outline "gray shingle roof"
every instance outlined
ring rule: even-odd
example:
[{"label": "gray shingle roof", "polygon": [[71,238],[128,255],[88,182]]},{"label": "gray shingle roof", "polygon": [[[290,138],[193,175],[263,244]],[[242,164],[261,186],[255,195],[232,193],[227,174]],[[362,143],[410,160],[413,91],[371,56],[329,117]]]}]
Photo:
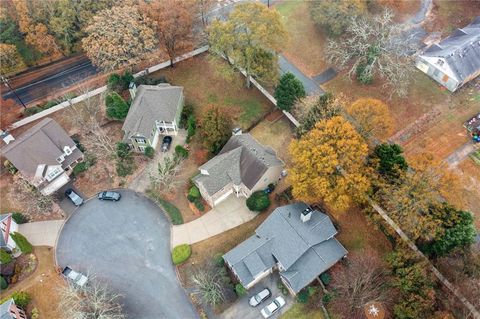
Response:
[{"label": "gray shingle roof", "polygon": [[0,319],[12,319],[13,317],[10,313],[10,308],[14,301],[12,297],[11,299],[9,299],[0,305]]},{"label": "gray shingle roof", "polygon": [[[65,146],[74,147],[75,143],[61,126],[51,118],[46,118],[28,130],[14,141],[1,150],[4,155],[25,177],[30,178],[34,177],[38,166],[42,164],[51,165],[59,165],[56,159],[65,152],[63,150]],[[63,169],[84,155],[76,148],[71,155],[67,156],[65,160],[62,164]]]},{"label": "gray shingle roof", "polygon": [[[344,247],[333,237],[337,232],[328,216],[318,211],[313,211],[310,220],[304,223],[300,219],[301,214],[308,206],[302,202],[277,208],[256,230],[255,234],[224,255],[224,259],[231,265],[243,285],[248,285],[258,273],[263,272],[270,268],[276,263],[275,258],[285,270],[280,273],[289,283],[294,291],[298,292],[312,281],[316,277],[327,270],[347,253]],[[263,262],[263,266],[259,263],[259,259]]]},{"label": "gray shingle roof", "polygon": [[148,138],[155,127],[155,120],[172,122],[175,119],[181,99],[183,98],[183,87],[166,85],[157,86],[145,85],[140,85],[137,90],[136,94],[123,125],[122,129],[128,137],[138,133]]},{"label": "gray shingle roof", "polygon": [[259,143],[249,134],[233,135],[217,156],[216,156],[198,169],[208,171],[209,175],[199,175],[194,178],[196,182],[202,184],[209,194],[213,195],[225,186],[232,182],[236,185],[243,184],[250,189],[257,183],[269,167],[280,166],[284,163],[277,158],[274,150]]},{"label": "gray shingle roof", "polygon": [[480,16],[474,19],[472,23],[462,29],[458,29],[450,36],[438,43],[431,46],[424,52],[423,56],[444,58],[460,82],[464,81],[466,79],[480,70]]}]

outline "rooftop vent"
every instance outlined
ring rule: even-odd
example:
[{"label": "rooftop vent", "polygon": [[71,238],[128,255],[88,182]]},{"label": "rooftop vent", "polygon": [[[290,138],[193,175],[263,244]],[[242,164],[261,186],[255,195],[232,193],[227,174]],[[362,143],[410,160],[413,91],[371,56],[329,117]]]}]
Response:
[{"label": "rooftop vent", "polygon": [[300,216],[301,220],[303,223],[308,222],[311,218],[313,210],[309,207],[308,207],[304,210],[303,210]]},{"label": "rooftop vent", "polygon": [[238,128],[234,128],[232,131],[232,135],[241,135],[242,133],[242,129],[237,127]]}]

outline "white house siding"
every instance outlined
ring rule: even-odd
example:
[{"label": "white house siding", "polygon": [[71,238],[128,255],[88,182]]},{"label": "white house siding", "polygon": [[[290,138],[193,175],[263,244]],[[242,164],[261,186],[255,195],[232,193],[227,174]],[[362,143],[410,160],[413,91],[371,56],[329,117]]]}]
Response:
[{"label": "white house siding", "polygon": [[222,201],[226,199],[229,195],[233,194],[233,185],[230,183],[221,190],[213,195],[211,196],[212,206],[214,206],[218,204]]},{"label": "white house siding", "polygon": [[1,235],[3,238],[5,242],[6,248],[12,250],[16,247],[16,243],[14,241],[11,237],[10,234],[18,231],[18,226],[17,224],[10,215],[10,216],[4,219],[1,223]]},{"label": "white house siding", "polygon": [[[16,244],[14,240],[13,240],[11,236],[8,236],[8,240],[6,243],[7,247],[13,250],[16,246]],[[12,219],[11,218],[10,229],[10,233],[13,233],[18,231],[18,224]]]},{"label": "white house siding", "polygon": [[459,87],[459,83],[452,71],[446,62],[443,63],[443,65],[439,65],[438,62],[439,58],[433,57],[421,57],[417,60],[416,67],[443,86],[447,88],[449,91],[453,92]]}]

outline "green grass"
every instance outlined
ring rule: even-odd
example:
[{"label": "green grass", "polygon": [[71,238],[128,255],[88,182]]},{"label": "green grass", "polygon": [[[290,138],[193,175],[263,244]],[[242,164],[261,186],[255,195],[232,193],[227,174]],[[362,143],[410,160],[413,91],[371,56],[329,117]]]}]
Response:
[{"label": "green grass", "polygon": [[275,6],[275,7],[280,14],[285,17],[288,17],[301,3],[301,1],[288,0],[282,2],[278,5]]},{"label": "green grass", "polygon": [[176,206],[169,202],[163,199],[159,198],[158,201],[159,205],[164,209],[169,216],[173,225],[179,225],[184,223],[183,218],[180,211]]},{"label": "green grass", "polygon": [[471,159],[478,165],[480,165],[480,150],[479,150],[475,152],[474,152],[471,154],[470,155]]},{"label": "green grass", "polygon": [[320,309],[313,311],[307,312],[304,305],[300,303],[296,302],[291,308],[280,317],[280,319],[324,319],[324,317],[321,309]]},{"label": "green grass", "polygon": [[15,232],[10,235],[16,244],[17,248],[20,249],[21,252],[27,254],[31,253],[33,250],[33,248],[29,241],[21,234],[17,232]]},{"label": "green grass", "polygon": [[262,107],[259,101],[254,99],[244,99],[230,98],[226,98],[223,103],[227,106],[239,106],[244,110],[239,119],[239,120],[243,126],[247,126],[253,122],[257,119],[262,115],[263,111]]}]

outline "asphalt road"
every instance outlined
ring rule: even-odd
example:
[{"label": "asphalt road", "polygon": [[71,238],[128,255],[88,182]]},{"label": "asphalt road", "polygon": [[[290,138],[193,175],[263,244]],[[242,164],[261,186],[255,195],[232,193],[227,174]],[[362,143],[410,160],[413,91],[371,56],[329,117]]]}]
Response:
[{"label": "asphalt road", "polygon": [[60,267],[68,266],[84,273],[95,274],[100,280],[105,280],[114,291],[122,295],[122,302],[128,318],[140,319],[169,318],[196,319],[198,315],[178,281],[170,254],[170,224],[162,211],[148,199],[131,191],[123,190],[120,202],[101,201],[93,198],[77,209],[67,221],[60,234],[56,249],[56,257]]},{"label": "asphalt road", "polygon": [[[10,84],[14,89],[22,101],[27,105],[40,101],[55,93],[82,81],[98,73],[97,68],[91,64],[90,60],[86,56],[83,55],[61,60],[57,63],[50,64],[45,66],[20,75],[9,80]],[[2,99],[12,99],[20,103],[11,91],[3,87],[2,90]]]}]

